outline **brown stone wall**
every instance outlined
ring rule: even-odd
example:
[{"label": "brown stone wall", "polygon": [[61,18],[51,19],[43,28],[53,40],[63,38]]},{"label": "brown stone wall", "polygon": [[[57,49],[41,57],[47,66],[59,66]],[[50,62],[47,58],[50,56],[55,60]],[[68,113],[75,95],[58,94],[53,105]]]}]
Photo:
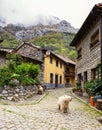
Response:
[{"label": "brown stone wall", "polygon": [[20,49],[19,47],[19,51],[18,49],[16,53],[18,54],[22,54],[20,55],[27,57],[38,60],[42,60],[42,53],[41,49],[37,48],[35,48],[27,44],[24,44]]},{"label": "brown stone wall", "polygon": [[34,96],[34,94],[37,94],[38,87],[36,85],[28,86],[19,86],[13,87],[5,85],[6,86],[2,87],[0,85],[0,97],[4,98],[2,99],[12,100],[13,97],[16,93],[18,95],[19,99],[26,99],[30,97],[30,96]]},{"label": "brown stone wall", "polygon": [[[43,54],[41,49],[39,48],[34,47],[28,44],[22,44],[24,45],[20,47],[22,48],[19,48],[16,52],[16,53],[28,58],[31,58],[33,62],[34,60],[35,62],[34,63],[38,64],[38,62],[36,60],[40,61],[38,60],[43,61]],[[40,70],[40,72],[39,77],[38,77],[41,82],[45,81],[44,80],[44,78],[43,73],[44,75],[44,69],[43,68],[44,64],[39,62],[41,72]]]},{"label": "brown stone wall", "polygon": [[79,74],[81,73],[83,77],[84,72],[87,71],[88,80],[91,80],[91,69],[95,68],[97,65],[101,60],[101,53],[100,42],[94,46],[94,47],[90,49],[90,38],[97,29],[99,29],[99,33],[100,31],[100,24],[98,21],[94,26],[84,37],[79,44],[79,46],[78,44],[76,48],[78,52],[79,48],[82,48],[82,57],[81,59],[77,59],[76,64],[76,73]]}]

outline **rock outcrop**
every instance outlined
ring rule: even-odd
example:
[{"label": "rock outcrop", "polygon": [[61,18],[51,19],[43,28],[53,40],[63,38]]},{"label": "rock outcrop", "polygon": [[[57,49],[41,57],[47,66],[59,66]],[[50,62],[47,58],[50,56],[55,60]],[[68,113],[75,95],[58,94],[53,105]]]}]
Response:
[{"label": "rock outcrop", "polygon": [[41,36],[51,32],[56,32],[71,33],[75,33],[79,30],[71,26],[71,24],[65,20],[62,20],[62,22],[59,18],[52,16],[54,17],[48,18],[50,19],[46,18],[41,18],[40,16],[40,19],[43,19],[39,21],[39,19],[36,24],[34,23],[33,25],[25,26],[21,24],[13,25],[15,24],[8,24],[7,26],[3,27],[4,30],[15,36],[17,36],[15,37],[19,40],[28,40],[34,38],[38,36]]}]

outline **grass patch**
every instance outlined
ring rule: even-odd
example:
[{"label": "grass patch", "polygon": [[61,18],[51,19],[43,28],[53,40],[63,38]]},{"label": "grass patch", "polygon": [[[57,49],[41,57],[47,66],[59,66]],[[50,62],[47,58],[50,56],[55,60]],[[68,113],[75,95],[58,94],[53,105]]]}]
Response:
[{"label": "grass patch", "polygon": [[2,96],[0,96],[0,100],[4,99],[4,97]]},{"label": "grass patch", "polygon": [[7,112],[18,115],[23,116],[21,117],[26,118],[26,116],[24,115],[11,110],[3,109],[3,111]]}]

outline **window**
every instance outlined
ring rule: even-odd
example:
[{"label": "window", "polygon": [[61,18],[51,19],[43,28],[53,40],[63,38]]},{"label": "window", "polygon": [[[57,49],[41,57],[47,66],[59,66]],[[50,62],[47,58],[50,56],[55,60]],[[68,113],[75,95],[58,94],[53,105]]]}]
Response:
[{"label": "window", "polygon": [[96,44],[99,42],[99,30],[98,30],[91,36],[91,40],[90,47],[91,48]]},{"label": "window", "polygon": [[62,68],[62,63],[60,61],[60,68]]},{"label": "window", "polygon": [[91,70],[91,78],[92,80],[99,79],[100,79],[100,69],[98,67]]},{"label": "window", "polygon": [[94,80],[96,79],[96,69],[92,69],[91,72],[91,79]]},{"label": "window", "polygon": [[56,60],[56,67],[58,67],[58,60]]},{"label": "window", "polygon": [[82,75],[80,74],[78,74],[78,82],[81,83],[82,77]]},{"label": "window", "polygon": [[82,58],[82,48],[80,48],[77,53],[77,59]]},{"label": "window", "polygon": [[62,76],[60,76],[60,84],[62,84]]},{"label": "window", "polygon": [[50,64],[54,63],[53,62],[53,58],[51,56],[50,58]]},{"label": "window", "polygon": [[53,75],[54,74],[50,73],[50,83],[53,83]]},{"label": "window", "polygon": [[84,74],[84,82],[87,82],[87,71],[85,71]]}]

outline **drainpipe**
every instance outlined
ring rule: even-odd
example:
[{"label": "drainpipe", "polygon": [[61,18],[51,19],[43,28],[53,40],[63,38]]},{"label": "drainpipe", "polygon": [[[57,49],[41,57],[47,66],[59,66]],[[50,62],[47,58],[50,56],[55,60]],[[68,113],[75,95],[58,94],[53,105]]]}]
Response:
[{"label": "drainpipe", "polygon": [[102,17],[101,15],[100,22],[100,39],[101,51],[101,81],[102,79]]}]

